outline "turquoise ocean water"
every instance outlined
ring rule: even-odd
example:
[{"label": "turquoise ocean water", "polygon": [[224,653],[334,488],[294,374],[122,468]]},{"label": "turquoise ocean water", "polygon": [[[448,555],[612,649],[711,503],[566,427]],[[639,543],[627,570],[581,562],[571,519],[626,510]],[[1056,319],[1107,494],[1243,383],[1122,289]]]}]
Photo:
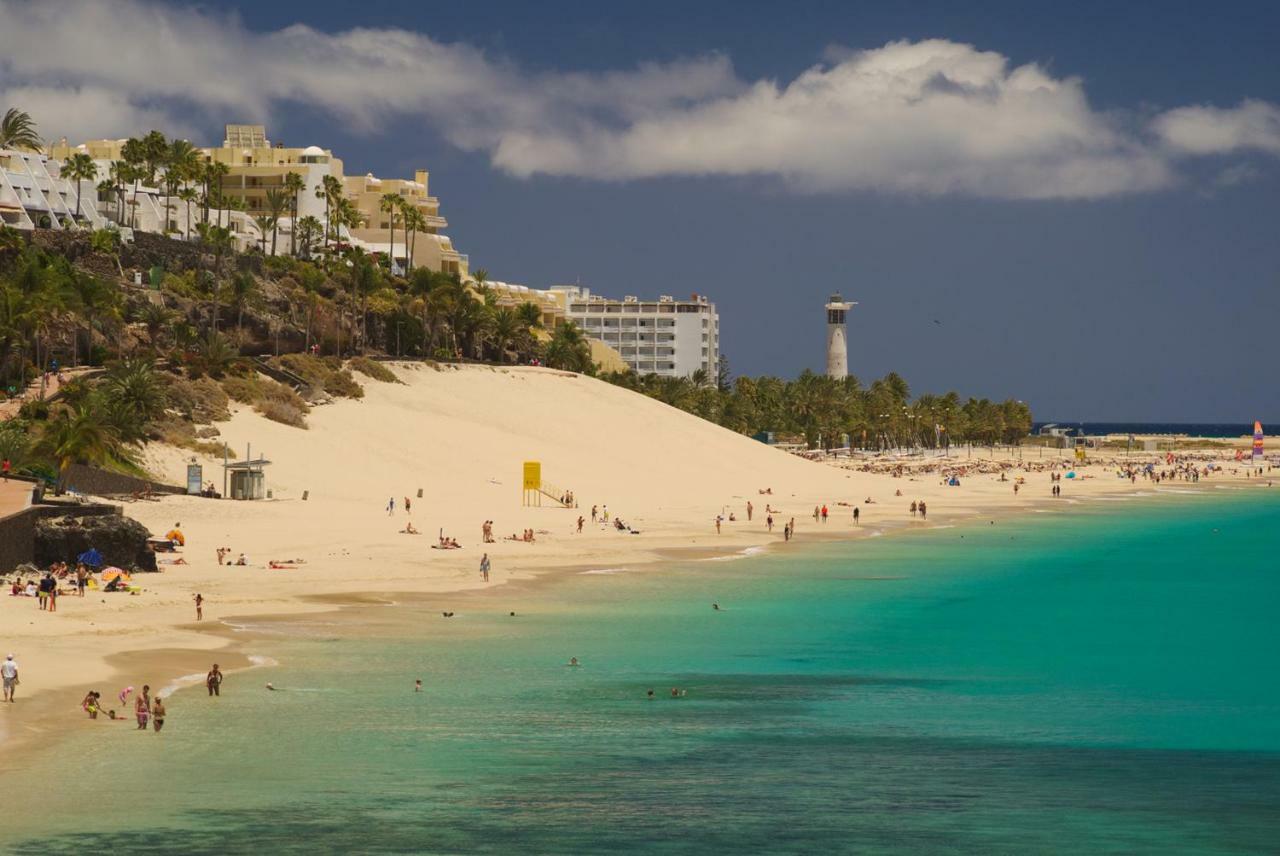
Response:
[{"label": "turquoise ocean water", "polygon": [[478,599],[439,598],[261,627],[250,649],[281,664],[229,677],[223,698],[210,701],[199,687],[174,694],[164,735],[88,732],[39,766],[0,775],[6,795],[22,780],[37,806],[52,789],[83,797],[53,823],[11,827],[2,844],[22,853],[608,852],[1265,853],[1280,849],[1280,557],[1280,497],[1262,492],[1206,491],[1206,495],[1091,504],[1069,514],[1034,514],[1014,523],[948,528],[726,561],[580,575],[538,589],[513,588]]}]

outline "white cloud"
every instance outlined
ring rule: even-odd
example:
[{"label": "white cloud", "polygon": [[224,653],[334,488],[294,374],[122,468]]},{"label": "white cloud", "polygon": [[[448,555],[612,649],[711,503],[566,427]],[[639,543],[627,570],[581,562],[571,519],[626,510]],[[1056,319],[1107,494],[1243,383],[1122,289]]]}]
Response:
[{"label": "white cloud", "polygon": [[1079,78],[1056,78],[1035,64],[1012,67],[1003,55],[944,40],[892,43],[869,51],[827,50],[824,61],[787,82],[741,80],[726,56],[717,54],[602,73],[531,72],[465,44],[447,44],[411,31],[360,29],[328,34],[302,24],[264,33],[250,31],[234,16],[131,0],[74,0],[40,3],[0,0],[0,103],[30,110],[47,135],[114,136],[157,128],[198,138],[216,138],[220,121],[269,120],[288,101],[312,105],[373,134],[385,118],[417,116],[460,148],[486,152],[496,167],[517,176],[545,174],[616,180],[663,176],[726,175],[772,177],[804,192],[864,190],[923,195],[958,194],[999,198],[1095,198],[1159,189],[1175,183],[1177,158],[1249,148],[1276,152],[1276,107],[1250,101],[1231,111],[1189,106],[1156,117],[1152,124],[1091,109]]},{"label": "white cloud", "polygon": [[1247,99],[1235,108],[1219,108],[1201,105],[1184,107],[1171,110],[1156,118],[1152,127],[1168,147],[1176,151],[1194,155],[1225,154],[1248,150],[1254,150],[1280,155],[1280,107],[1258,100]]}]

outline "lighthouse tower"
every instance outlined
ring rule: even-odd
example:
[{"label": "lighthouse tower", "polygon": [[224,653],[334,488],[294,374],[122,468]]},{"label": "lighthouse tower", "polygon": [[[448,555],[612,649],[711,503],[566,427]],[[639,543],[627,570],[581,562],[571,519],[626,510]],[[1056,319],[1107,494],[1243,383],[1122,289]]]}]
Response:
[{"label": "lighthouse tower", "polygon": [[840,293],[834,293],[825,307],[827,316],[827,353],[826,372],[830,378],[842,380],[848,375],[846,312],[857,303],[845,301]]}]

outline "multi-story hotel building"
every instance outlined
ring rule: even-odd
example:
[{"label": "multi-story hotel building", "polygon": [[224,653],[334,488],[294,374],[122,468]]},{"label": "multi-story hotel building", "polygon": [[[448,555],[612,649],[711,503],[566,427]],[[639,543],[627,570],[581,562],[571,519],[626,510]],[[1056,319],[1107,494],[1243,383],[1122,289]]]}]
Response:
[{"label": "multi-story hotel building", "polygon": [[[302,176],[304,187],[297,197],[298,219],[311,216],[324,223],[326,203],[315,193],[329,175],[338,178],[344,194],[364,216],[364,225],[353,230],[341,229],[342,238],[371,252],[389,253],[401,269],[407,267],[407,252],[401,223],[398,219],[393,248],[387,213],[380,211],[382,194],[392,192],[407,200],[423,214],[426,226],[411,243],[415,265],[469,277],[468,260],[440,230],[448,225],[439,212],[440,201],[427,193],[427,170],[417,170],[414,179],[380,179],[373,176],[345,177],[343,163],[332,151],[315,146],[300,148],[271,143],[264,125],[225,125],[223,145],[199,149],[204,161],[224,163],[229,167],[220,187],[223,197],[236,200],[244,214],[232,220],[235,231],[260,236],[252,218],[269,212],[268,192],[283,192],[286,176],[292,172]],[[122,159],[124,140],[94,140],[72,147],[64,139],[50,148],[49,157],[58,162],[77,152],[87,153],[98,163],[100,175],[105,176],[112,161]],[[127,193],[135,209],[130,219],[145,231],[161,231],[163,203],[154,204],[160,193],[152,188],[129,188]],[[166,232],[182,235],[186,233],[185,212],[171,200]],[[288,248],[293,227],[291,216],[279,219],[277,247]]]},{"label": "multi-story hotel building", "polygon": [[[380,179],[370,174],[360,177],[345,177],[344,194],[364,216],[365,224],[351,231],[352,236],[371,248],[388,254],[403,268],[407,268],[407,257],[412,250],[414,266],[458,274],[464,278],[469,275],[468,258],[454,249],[450,239],[438,231],[449,225],[440,212],[440,201],[428,192],[429,173],[419,168],[412,180],[398,179]],[[424,217],[425,228],[412,237],[406,238],[402,218],[397,216],[393,247],[390,213],[382,209],[383,195],[394,194],[414,208]]]},{"label": "multi-story hotel building", "polygon": [[716,378],[719,359],[719,336],[718,317],[715,306],[706,296],[694,294],[687,300],[678,300],[671,296],[662,296],[655,300],[641,300],[631,295],[617,300],[590,294],[590,290],[576,286],[553,286],[550,291],[561,296],[567,317],[579,325],[588,336],[599,339],[616,350],[631,369],[641,374],[655,374],[674,377],[689,377],[701,368],[712,381]]}]

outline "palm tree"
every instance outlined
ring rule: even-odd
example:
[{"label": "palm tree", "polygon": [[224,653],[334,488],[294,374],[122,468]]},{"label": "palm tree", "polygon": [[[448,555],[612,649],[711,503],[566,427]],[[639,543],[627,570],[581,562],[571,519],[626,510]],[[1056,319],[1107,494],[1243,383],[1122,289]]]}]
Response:
[{"label": "palm tree", "polygon": [[[203,208],[204,207],[203,219],[207,224],[209,217],[209,209],[211,201],[215,199],[222,200],[222,181],[230,172],[230,166],[224,162],[210,161],[200,171],[200,178],[204,184]],[[219,209],[218,225],[221,226],[221,209]]]},{"label": "palm tree", "polygon": [[336,202],[343,199],[342,194],[343,190],[342,183],[335,175],[325,175],[316,189],[315,194],[316,199],[323,199],[325,203],[325,238],[324,245],[327,253],[329,244],[329,237],[331,230],[331,209]]},{"label": "palm tree", "polygon": [[302,175],[296,172],[291,171],[285,174],[283,186],[285,192],[290,198],[291,227],[290,238],[290,255],[296,258],[297,254],[296,244],[298,229],[298,216],[299,196],[306,188],[305,180]]},{"label": "palm tree", "polygon": [[76,182],[77,186],[77,198],[76,219],[81,218],[82,214],[81,196],[82,198],[83,181],[91,181],[97,177],[97,165],[87,153],[77,152],[66,159],[61,168],[61,177]]},{"label": "palm tree", "polygon": [[335,233],[335,239],[340,236],[340,229],[345,226],[349,230],[358,228],[365,224],[365,218],[352,201],[342,196],[335,200],[333,217]]},{"label": "palm tree", "polygon": [[83,402],[76,408],[62,407],[45,422],[33,447],[34,453],[51,461],[56,465],[58,472],[56,491],[61,494],[65,489],[68,470],[75,463],[99,465],[111,459],[117,451],[118,444],[115,433],[91,407],[88,402]]},{"label": "palm tree", "polygon": [[175,319],[175,314],[161,304],[146,302],[143,307],[137,319],[146,326],[152,348],[155,349],[161,332],[165,326]]},{"label": "palm tree", "polygon": [[0,149],[9,149],[37,151],[42,148],[43,142],[37,132],[35,124],[29,114],[16,108],[8,108],[0,122]]},{"label": "palm tree", "polygon": [[115,181],[111,178],[105,178],[97,183],[96,190],[102,199],[110,204],[114,207],[117,195],[117,187]]},{"label": "palm tree", "polygon": [[542,311],[536,304],[527,301],[516,307],[516,312],[522,323],[526,326],[532,328],[537,328],[542,326]]},{"label": "palm tree", "polygon": [[273,188],[266,191],[266,199],[272,235],[271,256],[277,255],[278,228],[280,219],[289,209],[290,205],[289,196],[285,190],[278,190]]},{"label": "palm tree", "polygon": [[125,189],[131,178],[130,165],[122,160],[111,161],[109,172],[109,180],[113,183],[117,209],[116,224],[123,225],[124,220]]},{"label": "palm tree", "polygon": [[582,373],[588,372],[592,367],[589,343],[575,323],[568,321],[556,328],[546,350],[547,366]]},{"label": "palm tree", "polygon": [[130,202],[131,209],[130,226],[136,226],[137,195],[139,183],[145,174],[144,164],[147,154],[143,141],[136,138],[129,138],[122,147],[121,156],[126,168],[122,172],[128,181],[133,181],[133,193]]},{"label": "palm tree", "polygon": [[153,129],[140,141],[143,154],[143,163],[145,167],[148,184],[154,186],[159,169],[167,162],[170,150],[169,142],[163,133]]},{"label": "palm tree", "polygon": [[165,169],[165,228],[161,232],[168,232],[168,214],[171,196],[176,193],[183,183],[195,177],[200,167],[200,152],[187,140],[176,139],[169,143],[163,155],[163,162]]},{"label": "palm tree", "polygon": [[411,242],[406,245],[406,275],[412,274],[414,255],[416,251],[416,236],[419,231],[426,229],[426,220],[420,209],[413,205],[406,202],[403,214],[403,227],[411,236]]},{"label": "palm tree", "polygon": [[498,362],[506,362],[507,349],[526,327],[515,310],[508,306],[495,307],[491,315],[491,321],[488,328],[489,337],[495,349]]},{"label": "palm tree", "polygon": [[266,254],[266,240],[268,231],[274,231],[275,225],[275,219],[268,214],[254,215],[253,220],[259,229],[261,250],[264,255]]},{"label": "palm tree", "polygon": [[301,238],[304,258],[310,260],[316,237],[321,234],[323,226],[318,219],[313,216],[309,215],[300,219],[295,226],[295,235]]},{"label": "palm tree", "polygon": [[243,311],[245,305],[258,288],[258,284],[254,276],[249,271],[240,271],[233,275],[230,283],[233,301],[237,309],[237,344],[243,343]]},{"label": "palm tree", "polygon": [[214,251],[214,265],[212,271],[206,271],[206,290],[210,296],[211,306],[211,333],[216,333],[218,317],[219,287],[222,257],[233,248],[233,239],[230,229],[220,226],[210,226],[206,223],[200,227],[202,241]]},{"label": "palm tree", "polygon": [[394,233],[397,217],[402,205],[402,199],[398,193],[387,192],[380,197],[379,210],[388,214],[389,227],[388,271],[394,270]]},{"label": "palm tree", "polygon": [[166,395],[157,375],[153,361],[146,358],[126,357],[110,367],[103,383],[104,390],[111,400],[125,410],[133,424],[144,425],[163,414],[166,403]]},{"label": "palm tree", "polygon": [[224,336],[211,332],[208,337],[201,342],[197,349],[195,367],[197,371],[216,379],[220,378],[240,362],[236,349],[232,348]]},{"label": "palm tree", "polygon": [[191,233],[191,204],[196,201],[199,197],[198,191],[192,186],[188,186],[181,189],[178,193],[178,200],[186,202],[187,218],[185,237],[190,241]]}]

